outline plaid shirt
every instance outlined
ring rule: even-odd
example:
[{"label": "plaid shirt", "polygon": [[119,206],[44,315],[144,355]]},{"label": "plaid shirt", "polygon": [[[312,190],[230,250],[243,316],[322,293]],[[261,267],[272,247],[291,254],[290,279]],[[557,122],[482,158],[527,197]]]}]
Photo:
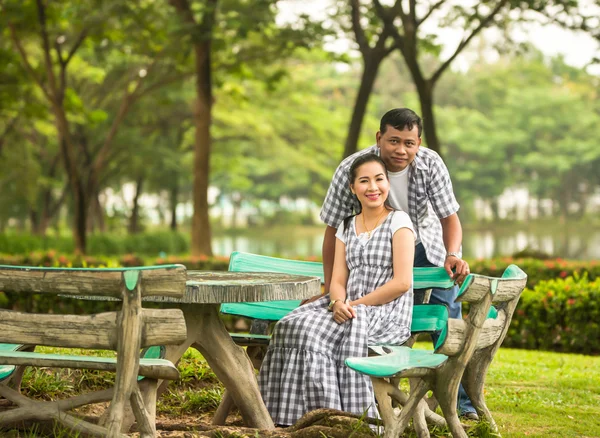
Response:
[{"label": "plaid shirt", "polygon": [[[455,198],[449,173],[440,156],[436,152],[421,146],[409,168],[408,180],[409,187],[408,194],[409,216],[413,224],[418,237],[418,241],[423,244],[429,261],[438,266],[443,266],[446,254],[446,250],[443,241],[443,234],[440,219],[450,216],[459,210],[459,205]],[[356,158],[367,153],[374,153],[379,155],[379,148],[375,145],[352,155],[343,160],[336,170],[329,188],[320,213],[320,217],[323,222],[336,229],[344,219],[354,213],[358,214],[361,209],[359,201],[352,193],[349,186],[349,170],[351,165]],[[391,204],[395,208],[400,210],[400,206]]]}]

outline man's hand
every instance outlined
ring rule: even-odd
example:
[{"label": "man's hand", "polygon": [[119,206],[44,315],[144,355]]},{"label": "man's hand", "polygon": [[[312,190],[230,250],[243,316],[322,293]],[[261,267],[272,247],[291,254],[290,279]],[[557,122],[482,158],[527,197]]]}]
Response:
[{"label": "man's hand", "polygon": [[444,267],[448,274],[457,284],[461,285],[466,277],[470,272],[469,266],[467,262],[453,255],[449,255],[445,260]]},{"label": "man's hand", "polygon": [[319,294],[312,297],[301,301],[300,306],[304,305],[305,304],[311,303],[326,295],[327,294]]},{"label": "man's hand", "polygon": [[352,306],[342,301],[336,301],[333,306],[332,311],[334,320],[339,324],[341,324],[357,316],[356,312]]}]

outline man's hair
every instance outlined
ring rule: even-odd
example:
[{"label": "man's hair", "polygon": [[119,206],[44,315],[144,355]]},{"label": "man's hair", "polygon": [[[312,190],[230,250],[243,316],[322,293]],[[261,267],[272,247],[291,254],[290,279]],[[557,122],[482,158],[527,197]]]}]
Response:
[{"label": "man's hair", "polygon": [[418,137],[421,137],[423,127],[421,118],[413,111],[407,108],[395,108],[384,114],[380,123],[380,129],[381,135],[385,133],[388,125],[396,129],[401,130],[407,129],[412,130],[416,124],[418,131]]},{"label": "man's hair", "polygon": [[380,164],[384,170],[384,174],[388,180],[387,168],[384,162],[379,155],[372,153],[366,153],[368,154],[361,155],[354,160],[349,170],[349,178],[350,184],[353,184],[356,177],[357,169],[364,164],[370,162],[376,162]]}]

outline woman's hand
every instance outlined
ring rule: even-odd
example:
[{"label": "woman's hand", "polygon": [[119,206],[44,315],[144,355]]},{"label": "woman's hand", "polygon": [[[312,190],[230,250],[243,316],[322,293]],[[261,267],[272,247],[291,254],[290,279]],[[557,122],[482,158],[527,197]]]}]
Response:
[{"label": "woman's hand", "polygon": [[333,315],[333,319],[339,324],[341,324],[357,316],[355,309],[349,304],[345,303],[342,301],[336,301],[333,306],[332,311]]}]

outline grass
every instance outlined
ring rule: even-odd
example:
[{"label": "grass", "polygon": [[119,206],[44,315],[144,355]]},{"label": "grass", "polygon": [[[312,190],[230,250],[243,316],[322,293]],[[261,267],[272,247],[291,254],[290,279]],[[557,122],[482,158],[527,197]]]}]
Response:
[{"label": "grass", "polygon": [[[500,349],[488,373],[486,384],[486,400],[504,438],[521,437],[600,437],[600,357],[509,349]],[[213,412],[221,399],[223,388],[200,354],[190,348],[179,364],[181,378],[170,385],[168,391],[159,399],[158,414],[176,418],[180,416]],[[113,374],[88,371],[36,369],[26,370],[22,387],[25,394],[39,398],[48,399],[104,387],[113,380]],[[73,436],[67,431],[56,429],[50,435],[38,434],[36,428],[30,430],[5,432],[2,436],[18,437],[63,436]],[[469,435],[486,438],[496,436],[487,429],[484,423],[472,430]],[[432,431],[432,436],[441,437],[450,436],[446,430]],[[417,348],[431,348],[429,343],[422,342],[417,344]]]}]

